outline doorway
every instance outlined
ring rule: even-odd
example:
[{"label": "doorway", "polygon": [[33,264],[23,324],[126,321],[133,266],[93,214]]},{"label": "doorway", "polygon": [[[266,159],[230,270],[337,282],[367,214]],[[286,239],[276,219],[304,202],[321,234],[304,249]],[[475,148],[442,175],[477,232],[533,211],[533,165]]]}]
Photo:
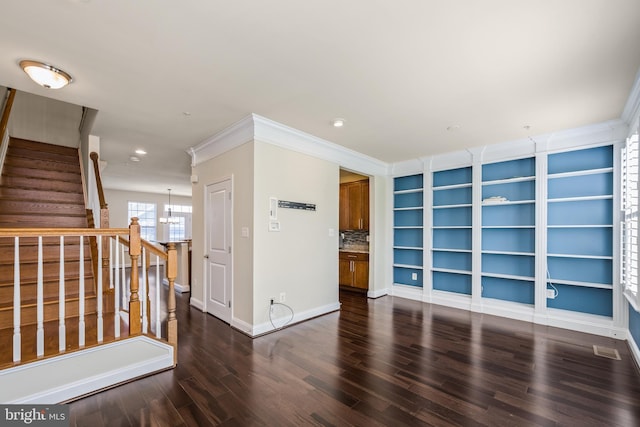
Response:
[{"label": "doorway", "polygon": [[226,180],[206,186],[206,234],[205,238],[206,246],[205,252],[206,290],[206,311],[224,321],[230,323],[232,315],[232,196],[231,190],[232,186],[231,179]]}]

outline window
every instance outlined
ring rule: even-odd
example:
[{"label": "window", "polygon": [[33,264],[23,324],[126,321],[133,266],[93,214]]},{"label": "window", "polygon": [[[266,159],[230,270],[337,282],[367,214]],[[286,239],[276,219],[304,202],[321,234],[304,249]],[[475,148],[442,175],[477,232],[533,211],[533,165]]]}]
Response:
[{"label": "window", "polygon": [[640,293],[638,288],[639,272],[639,199],[639,141],[638,130],[626,140],[626,144],[622,151],[622,208],[623,212],[622,235],[622,245],[621,252],[622,256],[621,277],[621,282],[624,288],[624,293],[636,310],[640,312]]},{"label": "window", "polygon": [[145,240],[152,241],[156,241],[156,206],[154,203],[134,202],[129,201],[128,204],[128,219],[136,216],[139,220],[141,234],[141,238]]},{"label": "window", "polygon": [[169,210],[171,211],[171,215],[177,222],[168,224],[169,232],[169,241],[181,241],[190,238],[190,231],[187,224],[188,222],[190,224],[192,210],[192,206],[188,205],[180,205],[170,204],[172,205],[164,204],[164,212],[168,215]]}]

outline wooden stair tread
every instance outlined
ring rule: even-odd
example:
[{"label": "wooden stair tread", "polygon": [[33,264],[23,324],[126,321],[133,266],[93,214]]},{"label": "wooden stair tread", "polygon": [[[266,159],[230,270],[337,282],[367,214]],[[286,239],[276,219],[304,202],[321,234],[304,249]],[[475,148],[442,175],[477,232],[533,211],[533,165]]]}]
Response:
[{"label": "wooden stair tread", "polygon": [[36,159],[15,154],[8,152],[5,158],[3,169],[8,167],[17,168],[22,167],[30,169],[41,169],[51,171],[58,171],[66,173],[80,175],[81,173],[79,164],[62,163],[54,160],[42,159]]}]

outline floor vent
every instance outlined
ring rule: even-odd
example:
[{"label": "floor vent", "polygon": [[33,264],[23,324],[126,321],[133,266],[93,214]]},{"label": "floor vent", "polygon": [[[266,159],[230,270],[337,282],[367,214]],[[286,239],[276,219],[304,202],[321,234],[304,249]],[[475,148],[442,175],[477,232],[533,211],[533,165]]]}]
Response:
[{"label": "floor vent", "polygon": [[601,346],[593,345],[594,354],[599,357],[603,357],[615,360],[621,360],[621,358],[617,349],[606,347]]}]

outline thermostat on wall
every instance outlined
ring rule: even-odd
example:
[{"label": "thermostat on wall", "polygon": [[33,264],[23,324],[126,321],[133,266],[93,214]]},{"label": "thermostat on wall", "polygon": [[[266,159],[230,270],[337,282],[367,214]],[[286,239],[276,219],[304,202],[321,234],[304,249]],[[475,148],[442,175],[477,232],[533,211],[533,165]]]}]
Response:
[{"label": "thermostat on wall", "polygon": [[272,232],[279,232],[280,230],[280,222],[276,221],[270,221],[269,224],[269,231]]}]

